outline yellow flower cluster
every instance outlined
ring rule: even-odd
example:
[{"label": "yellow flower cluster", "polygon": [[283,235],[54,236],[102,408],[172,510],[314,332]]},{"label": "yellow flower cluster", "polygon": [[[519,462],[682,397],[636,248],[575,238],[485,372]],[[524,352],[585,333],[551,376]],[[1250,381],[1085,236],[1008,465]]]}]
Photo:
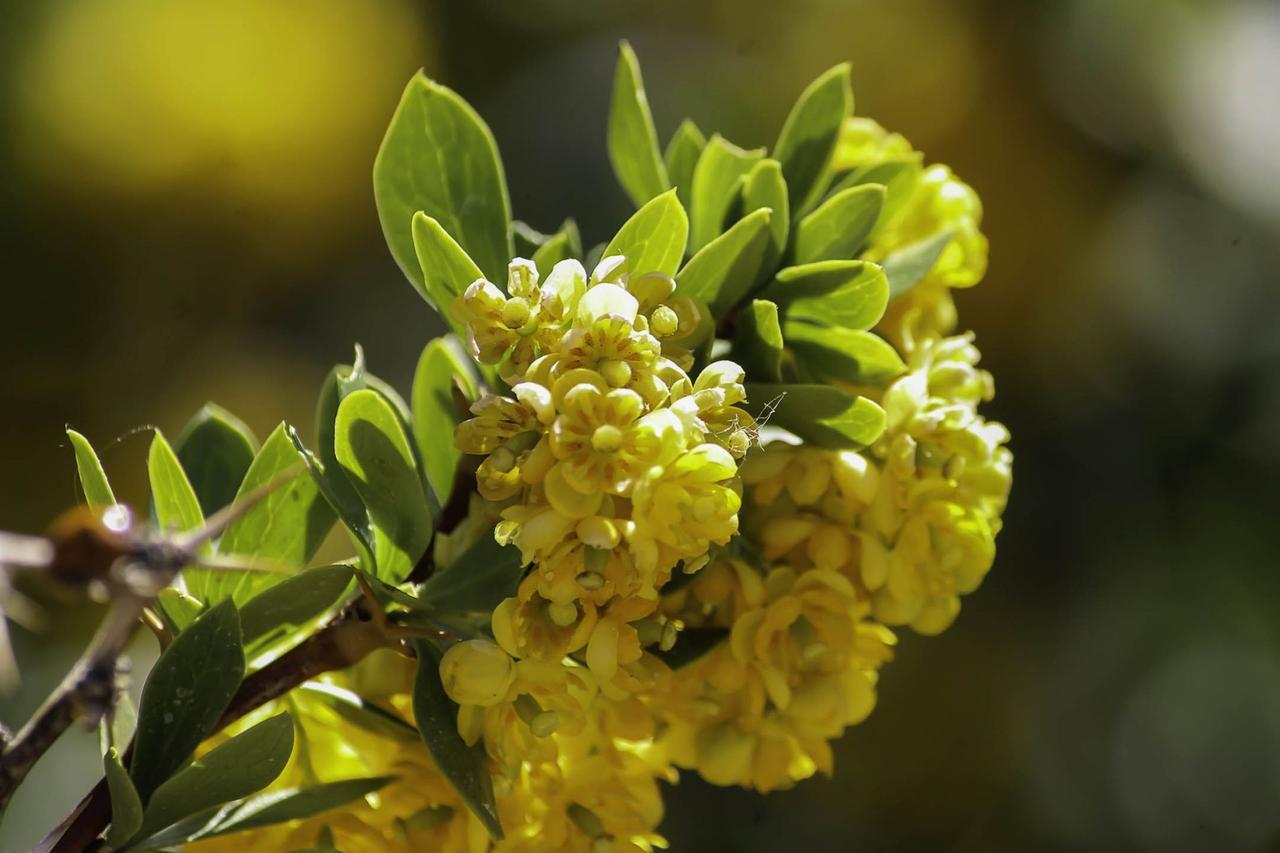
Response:
[{"label": "yellow flower cluster", "polygon": [[659,274],[628,275],[623,257],[605,258],[589,278],[577,260],[561,261],[539,287],[537,268],[523,259],[511,262],[507,297],[488,281],[476,281],[458,298],[454,313],[465,322],[473,353],[483,363],[498,364],[511,388],[511,396],[485,395],[457,431],[456,444],[463,452],[484,455],[477,474],[480,495],[503,506],[496,533],[500,541],[517,545],[530,568],[517,593],[494,610],[492,625],[497,644],[514,659],[555,664],[579,652],[604,691],[620,697],[652,683],[657,666],[643,651],[642,633],[653,630],[659,590],[681,562],[689,572],[706,562],[710,546],[727,544],[738,528],[737,458],[748,450],[742,369],[729,362],[713,362],[693,382],[684,370],[693,360],[685,345],[697,335],[707,310],[686,297],[673,297],[675,281]]}]

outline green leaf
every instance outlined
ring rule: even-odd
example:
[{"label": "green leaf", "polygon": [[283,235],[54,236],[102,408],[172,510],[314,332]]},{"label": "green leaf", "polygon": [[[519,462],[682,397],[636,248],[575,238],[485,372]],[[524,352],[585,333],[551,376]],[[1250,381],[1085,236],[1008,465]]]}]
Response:
[{"label": "green leaf", "polygon": [[770,382],[779,382],[781,378],[781,361],[783,350],[783,338],[779,323],[777,304],[766,300],[756,299],[751,302],[749,309],[740,313],[735,335],[734,354],[736,360],[748,375]]},{"label": "green leaf", "polygon": [[200,614],[204,609],[201,601],[174,587],[170,587],[161,591],[156,598],[161,610],[161,614],[175,634],[185,630]]},{"label": "green leaf", "polygon": [[824,383],[843,382],[861,385],[881,386],[905,372],[906,366],[894,348],[881,338],[869,332],[836,327],[828,327],[802,321],[788,321],[785,326],[786,345],[795,353],[802,379],[807,382]]},{"label": "green leaf", "polygon": [[546,277],[555,265],[561,261],[582,256],[581,238],[575,221],[571,218],[565,220],[560,229],[541,244],[531,257],[542,278]]},{"label": "green leaf", "polygon": [[748,399],[758,402],[779,400],[769,424],[780,426],[811,444],[832,449],[860,449],[873,443],[884,430],[884,412],[879,406],[869,400],[827,385],[758,383],[749,383],[746,387]]},{"label": "green leaf", "polygon": [[691,208],[693,174],[698,160],[706,144],[706,138],[691,119],[685,119],[672,136],[665,150],[664,160],[669,180],[676,190],[680,202],[687,210]]},{"label": "green leaf", "polygon": [[457,731],[456,719],[458,708],[445,692],[439,673],[442,653],[437,644],[428,640],[414,641],[419,661],[413,696],[414,717],[420,732],[437,766],[484,825],[495,840],[502,840],[503,833],[496,807],[486,752],[481,742],[468,747]]},{"label": "green leaf", "polygon": [[80,483],[88,506],[95,511],[105,509],[114,505],[116,501],[102,466],[92,446],[84,436],[68,427],[66,433],[72,445]]},{"label": "green leaf", "polygon": [[179,771],[157,788],[147,805],[140,835],[144,838],[186,818],[208,809],[254,793],[266,787],[280,775],[292,754],[295,724],[287,711],[259,723],[214,748]]},{"label": "green leaf", "polygon": [[411,238],[423,279],[423,286],[427,300],[450,325],[456,329],[460,326],[449,311],[454,298],[464,292],[471,283],[486,276],[437,219],[418,211],[411,218]]},{"label": "green leaf", "polygon": [[823,202],[818,208],[797,223],[794,252],[796,262],[802,264],[825,260],[854,258],[865,243],[880,214],[885,198],[885,187],[877,184],[856,186],[840,192]]},{"label": "green leaf", "polygon": [[252,507],[230,525],[219,542],[219,552],[240,555],[277,563],[290,568],[300,568],[309,562],[331,529],[335,519],[333,512],[321,496],[316,482],[303,471],[298,470],[303,460],[289,437],[287,425],[281,422],[271,434],[253,461],[235,497],[241,499],[290,470],[295,470],[299,474]]},{"label": "green leaf", "polygon": [[768,255],[769,267],[782,255],[786,248],[790,227],[789,203],[786,184],[778,161],[766,158],[757,162],[747,174],[742,188],[742,205],[744,213],[763,208],[770,208],[773,212],[770,222],[772,250]]},{"label": "green leaf", "polygon": [[324,704],[348,722],[375,733],[403,740],[417,741],[420,736],[417,728],[393,713],[351,691],[325,682],[310,681],[303,684],[299,689],[307,693],[308,697]]},{"label": "green leaf", "polygon": [[766,208],[751,212],[695,254],[677,275],[677,292],[703,301],[711,307],[713,315],[719,316],[735,305],[749,292],[757,280],[770,239],[769,227],[772,211]]},{"label": "green leaf", "polygon": [[466,413],[460,409],[455,399],[455,385],[460,382],[468,401],[475,401],[478,391],[469,366],[469,359],[453,339],[439,338],[429,342],[421,353],[414,376],[412,392],[412,429],[418,452],[430,485],[440,505],[447,504],[453,489],[456,473],[462,454],[455,446],[453,436],[457,425],[463,421]]},{"label": "green leaf", "polygon": [[804,318],[852,329],[868,329],[875,325],[883,315],[888,301],[888,284],[882,270],[870,262],[845,260],[841,261],[825,261],[785,268],[778,273],[774,284],[764,290],[762,295],[779,303],[790,319]]},{"label": "green leaf", "polygon": [[504,599],[514,595],[522,574],[519,548],[499,545],[487,531],[450,565],[437,571],[420,588],[419,597],[438,613],[446,613],[472,611],[489,612]]},{"label": "green leaf", "polygon": [[367,509],[376,533],[377,575],[393,584],[404,580],[427,548],[432,534],[431,508],[423,491],[423,483],[416,469],[414,455],[400,421],[391,405],[376,391],[365,389],[352,392],[339,404],[335,430],[335,455]]},{"label": "green leaf", "polygon": [[931,237],[909,245],[887,256],[882,264],[888,283],[890,299],[895,299],[907,293],[930,272],[950,242],[952,235],[950,231],[945,231]]},{"label": "green leaf", "polygon": [[803,213],[822,191],[821,178],[826,172],[831,161],[842,124],[853,108],[853,95],[850,82],[850,65],[843,63],[825,72],[805,89],[788,115],[771,155],[780,162],[790,194],[790,210]]},{"label": "green leaf", "polygon": [[633,276],[653,271],[674,275],[683,257],[689,235],[689,221],[673,189],[652,199],[631,216],[604,250],[603,257],[622,255],[627,258],[626,270]]},{"label": "green leaf", "polygon": [[231,503],[241,482],[257,451],[257,441],[247,426],[232,414],[212,403],[206,403],[185,425],[173,443],[181,466],[187,474],[198,497],[201,509],[206,517]]},{"label": "green leaf", "polygon": [[722,233],[733,202],[738,194],[747,174],[764,155],[764,149],[743,150],[716,134],[708,142],[702,151],[695,167],[692,179],[691,200],[690,251],[696,253]]},{"label": "green leaf", "polygon": [[503,170],[492,133],[478,114],[456,93],[419,73],[408,83],[376,157],[372,174],[378,214],[392,254],[408,278],[430,300],[410,229],[412,216],[420,210],[443,226],[492,281],[501,281],[513,251],[509,235],[510,205]]},{"label": "green leaf", "polygon": [[609,158],[620,184],[638,208],[670,187],[665,166],[659,151],[657,135],[644,88],[638,61],[629,43],[624,40],[620,43],[608,123],[607,140]]},{"label": "green leaf", "polygon": [[339,602],[348,588],[356,570],[350,566],[336,565],[310,569],[288,578],[257,594],[242,607],[240,613],[244,645],[250,652],[270,646],[283,637],[301,628]]},{"label": "green leaf", "polygon": [[374,572],[376,568],[375,553],[375,539],[367,511],[361,498],[350,481],[342,471],[335,455],[335,425],[338,408],[342,400],[352,392],[368,387],[363,352],[357,345],[353,366],[339,365],[334,367],[322,386],[317,406],[316,425],[318,452],[314,455],[307,451],[294,430],[290,436],[306,462],[320,490],[348,531],[361,556],[362,564],[367,572]]},{"label": "green leaf", "polygon": [[202,614],[165,649],[148,676],[142,692],[131,772],[131,776],[142,800],[146,803],[159,785],[186,762],[197,746],[213,729],[240,685],[245,666],[238,611],[230,601],[224,601]]},{"label": "green leaf", "polygon": [[673,669],[679,669],[692,663],[704,656],[729,636],[725,629],[715,628],[688,628],[679,632],[674,646],[668,651],[654,650],[655,655]]},{"label": "green leaf", "polygon": [[390,776],[346,779],[301,788],[296,787],[260,794],[249,798],[235,808],[210,831],[202,834],[202,838],[214,837],[289,821],[307,818],[358,800],[394,781],[398,777]]},{"label": "green leaf", "polygon": [[112,746],[104,757],[104,768],[111,804],[111,823],[105,839],[108,846],[117,848],[137,833],[142,824],[143,816],[143,808],[141,800],[121,761],[118,751]]},{"label": "green leaf", "polygon": [[176,455],[160,431],[156,430],[148,453],[148,472],[152,498],[159,527],[164,530],[181,532],[196,529],[205,523],[198,499]]},{"label": "green leaf", "polygon": [[833,196],[850,187],[871,184],[880,184],[886,186],[886,198],[878,219],[872,231],[873,236],[885,227],[911,198],[919,182],[922,170],[919,154],[890,159],[855,169],[845,176],[827,195]]}]

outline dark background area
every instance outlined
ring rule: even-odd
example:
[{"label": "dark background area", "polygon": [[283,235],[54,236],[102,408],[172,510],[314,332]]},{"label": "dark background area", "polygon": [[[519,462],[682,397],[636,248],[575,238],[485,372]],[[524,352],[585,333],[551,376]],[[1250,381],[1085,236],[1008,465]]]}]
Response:
[{"label": "dark background area", "polygon": [[[992,254],[988,279],[958,297],[963,329],[974,329],[999,393],[986,412],[1012,429],[1016,480],[994,571],[949,632],[931,641],[908,636],[882,678],[879,708],[838,745],[836,776],[766,798],[685,779],[668,793],[665,829],[676,851],[784,850],[1264,849],[1280,840],[1280,684],[1277,481],[1280,470],[1280,153],[1280,6],[1267,2],[910,0],[441,2],[309,0],[52,0],[0,6],[0,528],[35,533],[76,500],[72,458],[61,429],[68,422],[93,439],[122,498],[142,498],[147,423],[173,433],[207,399],[234,410],[263,436],[283,417],[310,432],[313,401],[325,372],[361,342],[373,369],[405,390],[419,349],[441,326],[396,270],[378,229],[368,173],[402,86],[419,66],[466,97],[492,126],[503,155],[516,217],[548,231],[573,214],[589,244],[608,237],[629,211],[605,158],[604,128],[617,39],[635,45],[663,140],[685,115],[745,146],[770,144],[795,95],[822,70],[851,59],[858,112],[906,135],[930,160],[946,161],[983,196]],[[0,850],[21,849],[58,818],[98,772],[91,736],[75,735],[49,756],[0,827]],[[18,724],[59,675],[92,624],[69,611],[42,636],[17,635],[24,686],[0,705],[0,720]]]}]

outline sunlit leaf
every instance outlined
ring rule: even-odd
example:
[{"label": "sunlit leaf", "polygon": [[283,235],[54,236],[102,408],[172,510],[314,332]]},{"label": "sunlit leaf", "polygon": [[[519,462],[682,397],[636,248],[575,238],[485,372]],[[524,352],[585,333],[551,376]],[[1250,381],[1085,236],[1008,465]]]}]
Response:
[{"label": "sunlit leaf", "polygon": [[819,262],[786,268],[778,272],[775,282],[760,294],[778,303],[790,319],[804,318],[852,329],[868,329],[875,325],[883,315],[888,299],[888,285],[883,270],[869,262],[845,260]]},{"label": "sunlit leaf", "polygon": [[705,145],[694,169],[692,180],[690,216],[690,251],[696,253],[722,233],[732,205],[740,190],[747,174],[764,155],[764,149],[746,150],[737,147],[716,133]]},{"label": "sunlit leaf", "polygon": [[797,222],[794,249],[795,263],[802,264],[825,260],[849,259],[857,255],[877,221],[885,198],[884,185],[860,185],[841,191],[825,201],[815,210]]},{"label": "sunlit leaf", "polygon": [[683,257],[689,234],[689,222],[674,190],[668,190],[649,201],[627,220],[617,234],[604,250],[603,257],[622,255],[627,258],[627,270],[632,276],[655,271],[674,276]]},{"label": "sunlit leaf", "polygon": [[748,400],[779,400],[770,423],[788,430],[808,443],[821,447],[837,449],[860,449],[873,443],[884,430],[884,411],[872,401],[827,385],[771,383],[748,383],[746,387]]},{"label": "sunlit leaf", "polygon": [[871,184],[880,184],[886,186],[886,197],[877,221],[871,233],[876,234],[886,226],[911,198],[919,182],[922,171],[919,154],[894,158],[858,168],[845,175],[838,184],[829,191],[828,195],[833,196],[850,187]]},{"label": "sunlit leaf", "polygon": [[99,511],[113,506],[116,501],[102,466],[92,446],[82,434],[68,428],[66,432],[73,449],[79,480],[87,503],[92,510]]},{"label": "sunlit leaf", "polygon": [[202,614],[165,649],[150,672],[143,688],[130,773],[141,798],[145,803],[161,783],[186,762],[200,742],[211,732],[240,685],[245,666],[239,616],[232,602],[224,601]]},{"label": "sunlit leaf", "polygon": [[308,569],[284,580],[254,596],[240,610],[244,646],[251,652],[269,646],[281,638],[301,628],[340,601],[351,582],[355,569],[345,564]]},{"label": "sunlit leaf", "polygon": [[400,421],[393,408],[382,395],[370,389],[361,389],[349,394],[338,407],[335,431],[335,453],[338,461],[366,507],[375,532],[378,576],[391,583],[400,583],[410,573],[430,542],[433,527],[431,509],[423,489],[423,482],[416,469],[415,456]]},{"label": "sunlit leaf", "polygon": [[710,305],[714,314],[720,315],[736,304],[751,290],[759,275],[766,249],[769,245],[769,227],[772,211],[766,208],[751,212],[695,254],[677,275],[678,293],[696,298]]},{"label": "sunlit leaf", "polygon": [[174,450],[196,493],[203,513],[207,517],[231,503],[244,476],[253,460],[258,445],[253,433],[241,420],[215,404],[207,403],[187,423],[175,438]]},{"label": "sunlit leaf", "polygon": [[[427,289],[411,232],[411,217],[420,210],[436,221],[450,234],[491,280],[500,281],[512,253],[509,231],[510,207],[504,174],[492,133],[476,112],[456,93],[419,73],[410,81],[397,108],[375,160],[373,174],[376,205],[389,246],[401,269],[430,301],[433,297]],[[448,306],[436,305],[442,312]]]},{"label": "sunlit leaf", "polygon": [[853,108],[853,97],[850,81],[850,66],[846,62],[829,70],[812,82],[800,96],[786,120],[771,155],[780,162],[790,195],[790,209],[795,213],[804,212],[822,191],[821,178],[826,172],[834,152],[841,125]]},{"label": "sunlit leaf", "polygon": [[658,148],[658,140],[636,56],[630,45],[624,39],[620,46],[614,81],[607,136],[609,158],[620,184],[638,208],[670,187],[665,166]]},{"label": "sunlit leaf", "polygon": [[742,189],[742,206],[744,213],[763,208],[770,208],[772,212],[770,223],[772,250],[767,256],[766,265],[771,266],[785,252],[790,226],[789,204],[786,184],[778,161],[768,158],[758,161],[747,174]]},{"label": "sunlit leaf", "polygon": [[203,526],[204,517],[197,497],[173,450],[160,431],[156,430],[148,453],[148,474],[157,521],[162,529],[172,531],[188,531]]},{"label": "sunlit leaf", "polygon": [[437,219],[418,211],[411,218],[411,238],[428,300],[451,327],[458,329],[459,325],[450,312],[450,306],[454,298],[463,293],[472,282],[485,277],[482,271]]},{"label": "sunlit leaf", "polygon": [[706,144],[706,138],[691,119],[685,119],[676,130],[665,149],[664,160],[669,180],[686,210],[691,209],[693,173],[702,151]]},{"label": "sunlit leaf", "polygon": [[501,841],[503,834],[496,806],[487,755],[481,742],[469,747],[458,734],[456,720],[458,707],[448,696],[441,681],[439,671],[442,654],[437,644],[429,640],[419,640],[414,642],[419,661],[413,696],[414,717],[420,732],[437,766],[454,787],[467,805],[480,820],[493,838]]}]

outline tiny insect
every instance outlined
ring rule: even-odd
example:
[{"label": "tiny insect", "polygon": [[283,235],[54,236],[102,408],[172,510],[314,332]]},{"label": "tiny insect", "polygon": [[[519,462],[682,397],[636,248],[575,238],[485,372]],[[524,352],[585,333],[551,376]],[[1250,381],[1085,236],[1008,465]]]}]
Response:
[{"label": "tiny insect", "polygon": [[777,410],[787,392],[783,392],[764,404],[759,414],[743,425],[738,415],[734,415],[728,425],[713,434],[722,439],[729,449],[741,457],[751,447],[759,444],[761,431],[768,423]]}]

